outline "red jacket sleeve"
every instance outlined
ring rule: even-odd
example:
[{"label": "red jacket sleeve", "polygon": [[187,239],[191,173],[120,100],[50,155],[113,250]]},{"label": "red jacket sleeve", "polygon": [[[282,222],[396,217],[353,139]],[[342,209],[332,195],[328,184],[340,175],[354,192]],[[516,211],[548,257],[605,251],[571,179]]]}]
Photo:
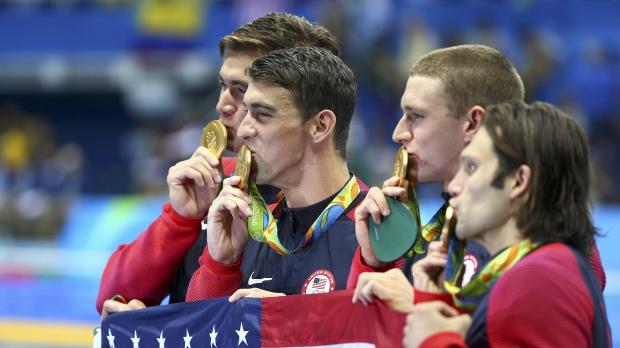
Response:
[{"label": "red jacket sleeve", "polygon": [[456,332],[444,331],[446,332],[440,332],[430,336],[420,343],[419,348],[456,348],[467,347],[466,343],[463,337]]},{"label": "red jacket sleeve", "polygon": [[202,218],[186,218],[175,212],[169,203],[164,206],[162,214],[132,243],[120,246],[111,256],[103,273],[96,304],[97,310],[101,313],[103,302],[118,294],[123,295],[127,300],[138,299],[144,302],[147,306],[158,305],[168,293],[172,279],[179,264],[199,235]]},{"label": "red jacket sleeve", "polygon": [[591,255],[589,261],[595,276],[598,281],[601,288],[601,292],[603,292],[605,288],[606,284],[606,276],[605,271],[602,264],[599,251],[597,247],[596,243],[594,243],[592,248]]},{"label": "red jacket sleeve", "polygon": [[347,281],[346,289],[355,289],[357,285],[358,279],[361,274],[365,272],[384,272],[394,268],[401,268],[405,261],[405,259],[401,258],[384,266],[380,268],[376,269],[366,264],[363,260],[361,253],[361,247],[358,246],[355,253],[353,257],[349,275]]},{"label": "red jacket sleeve", "polygon": [[240,270],[242,258],[236,263],[228,265],[220,263],[212,259],[207,246],[199,260],[199,267],[192,276],[187,293],[186,300],[187,302],[191,301],[204,300],[218,297],[229,296],[239,289],[244,276]]}]

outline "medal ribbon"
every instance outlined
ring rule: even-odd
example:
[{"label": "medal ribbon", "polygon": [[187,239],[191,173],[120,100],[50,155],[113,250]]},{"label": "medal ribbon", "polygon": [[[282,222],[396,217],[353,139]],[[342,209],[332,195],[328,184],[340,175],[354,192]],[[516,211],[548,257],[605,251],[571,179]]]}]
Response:
[{"label": "medal ribbon", "polygon": [[414,253],[417,254],[422,254],[426,252],[425,242],[430,242],[439,239],[445,219],[445,212],[447,208],[447,204],[444,203],[433,216],[427,224],[421,227],[421,221],[419,207],[419,202],[417,196],[417,191],[410,185],[407,191],[409,199],[404,203],[409,209],[413,215],[419,231],[418,235],[411,250],[407,253],[407,257],[412,257]]},{"label": "medal ribbon", "polygon": [[252,200],[251,207],[253,214],[248,220],[248,232],[251,237],[257,241],[266,243],[279,254],[287,256],[292,254],[322,236],[325,231],[330,228],[333,224],[355,199],[359,195],[360,189],[356,178],[353,174],[346,184],[337,194],[311,225],[306,233],[304,238],[296,248],[292,250],[287,249],[280,243],[278,235],[277,220],[281,214],[283,198],[283,192],[278,193],[273,211],[271,211],[258,191],[257,186],[253,183],[249,183],[249,193]]},{"label": "medal ribbon", "polygon": [[491,259],[477,275],[464,287],[460,287],[463,269],[463,263],[465,251],[465,242],[457,240],[456,236],[452,235],[449,242],[448,255],[444,285],[447,291],[451,294],[456,305],[460,308],[467,310],[474,311],[478,304],[465,298],[467,296],[478,296],[484,294],[494,284],[496,280],[530,252],[540,246],[540,244],[529,239],[525,239],[510,246]]}]

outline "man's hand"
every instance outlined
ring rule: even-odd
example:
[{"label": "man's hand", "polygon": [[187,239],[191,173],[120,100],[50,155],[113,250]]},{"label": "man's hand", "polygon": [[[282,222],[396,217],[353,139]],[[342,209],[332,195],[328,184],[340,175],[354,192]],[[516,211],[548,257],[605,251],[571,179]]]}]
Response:
[{"label": "man's hand", "polygon": [[445,267],[447,262],[447,254],[442,251],[442,243],[439,241],[434,241],[429,244],[427,255],[422,259],[416,262],[412,267],[412,272],[414,279],[414,287],[419,290],[426,292],[439,294],[446,293],[444,282]]},{"label": "man's hand", "polygon": [[131,300],[128,304],[109,299],[104,302],[102,310],[101,320],[106,319],[109,314],[131,310],[141,309],[146,308],[145,304],[139,300],[135,299]]},{"label": "man's hand", "polygon": [[189,159],[180,162],[171,167],[168,172],[167,181],[169,189],[170,202],[174,210],[181,215],[194,218],[205,216],[210,206],[217,195],[217,190],[222,180],[218,169],[219,161],[209,150],[201,146],[193,154]]},{"label": "man's hand", "polygon": [[236,187],[240,181],[240,177],[234,176],[224,180],[224,186],[218,197],[214,200],[208,214],[207,223],[207,243],[209,252],[213,260],[225,264],[232,264],[238,261],[249,238],[247,227],[247,218],[252,216],[252,211],[249,205],[251,201],[250,195]]},{"label": "man's hand", "polygon": [[[369,191],[363,202],[358,207],[355,213],[356,223],[355,228],[357,241],[361,248],[361,254],[363,259],[366,264],[376,269],[386,265],[382,261],[378,260],[372,249],[368,235],[368,220],[370,216],[376,224],[381,222],[383,216],[388,216],[390,212],[385,196],[394,197],[402,201],[407,199],[407,190],[398,186],[399,180],[397,177],[392,177],[384,182],[382,190],[376,187],[372,187]],[[406,179],[404,185],[408,185]]]},{"label": "man's hand", "polygon": [[471,317],[466,314],[459,315],[456,309],[441,301],[433,301],[418,304],[414,306],[412,314],[407,316],[407,322],[404,328],[404,334],[403,343],[404,347],[411,348],[417,347],[427,338],[439,332],[456,332],[464,338],[471,325]]},{"label": "man's hand", "polygon": [[362,273],[358,279],[357,285],[353,295],[353,303],[359,301],[366,305],[373,302],[374,298],[380,299],[390,308],[400,312],[409,313],[413,310],[413,288],[400,269],[392,269],[384,273],[378,272],[368,272]]},{"label": "man's hand", "polygon": [[283,293],[277,293],[268,291],[258,288],[248,288],[246,289],[239,289],[229,297],[229,302],[233,303],[245,297],[256,298],[274,297],[287,296]]}]

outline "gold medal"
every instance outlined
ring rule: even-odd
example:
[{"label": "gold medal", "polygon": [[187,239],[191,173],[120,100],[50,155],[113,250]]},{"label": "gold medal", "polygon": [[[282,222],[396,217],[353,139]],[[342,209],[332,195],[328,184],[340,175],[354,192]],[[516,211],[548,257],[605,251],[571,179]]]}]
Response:
[{"label": "gold medal", "polygon": [[201,139],[201,146],[205,147],[212,152],[214,156],[219,159],[225,149],[227,142],[227,131],[223,123],[219,120],[215,120],[208,123],[203,129]]},{"label": "gold medal", "polygon": [[408,154],[405,148],[401,146],[397,152],[394,162],[393,167],[392,176],[395,176],[399,178],[398,186],[403,187],[407,174]]},{"label": "gold medal", "polygon": [[240,149],[238,154],[237,161],[233,175],[234,176],[240,176],[241,180],[238,186],[242,190],[246,189],[248,185],[249,175],[250,177],[251,161],[251,153],[249,149],[246,145],[242,145]]},{"label": "gold medal", "polygon": [[442,245],[441,249],[443,252],[447,252],[449,244],[449,240],[450,236],[454,231],[456,224],[457,219],[451,206],[448,206],[445,213],[445,219],[440,240],[441,238]]}]

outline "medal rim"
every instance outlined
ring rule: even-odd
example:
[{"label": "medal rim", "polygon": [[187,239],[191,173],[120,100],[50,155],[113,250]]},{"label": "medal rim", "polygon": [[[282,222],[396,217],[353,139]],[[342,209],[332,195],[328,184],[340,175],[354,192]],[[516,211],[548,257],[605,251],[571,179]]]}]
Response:
[{"label": "medal rim", "polygon": [[[398,186],[403,186],[406,178],[408,166],[408,153],[404,147],[400,147],[397,152],[395,158],[392,169],[392,176],[395,176],[399,178]],[[396,164],[399,164],[400,171],[396,171]]]},{"label": "medal rim", "polygon": [[237,161],[233,174],[233,176],[240,176],[241,180],[238,186],[241,190],[245,189],[248,185],[249,176],[251,167],[251,154],[248,147],[246,145],[242,145],[240,149],[238,154]]},{"label": "medal rim", "polygon": [[[213,120],[206,125],[203,129],[201,137],[201,146],[205,147],[210,151],[219,159],[224,151],[226,147],[227,141],[227,132],[225,126],[221,121],[217,120]],[[211,148],[207,146],[206,141],[206,136],[209,131],[213,131],[216,135],[215,148]]]},{"label": "medal rim", "polygon": [[454,211],[452,207],[448,205],[446,209],[444,223],[442,230],[441,238],[442,246],[442,250],[447,251],[449,246],[449,240],[452,233],[453,235],[456,222],[456,217]]}]

